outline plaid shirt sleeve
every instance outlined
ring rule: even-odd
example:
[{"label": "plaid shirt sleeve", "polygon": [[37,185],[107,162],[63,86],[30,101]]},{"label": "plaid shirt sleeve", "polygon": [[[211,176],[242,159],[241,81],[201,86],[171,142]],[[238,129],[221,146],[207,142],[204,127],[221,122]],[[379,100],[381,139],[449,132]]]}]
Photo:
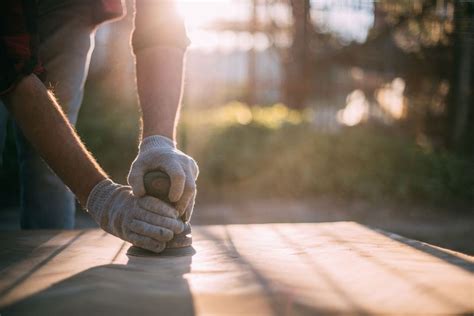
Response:
[{"label": "plaid shirt sleeve", "polygon": [[32,73],[41,75],[44,71],[38,57],[37,13],[36,4],[36,0],[2,0],[0,3],[0,95],[4,94],[13,89],[20,79]]}]

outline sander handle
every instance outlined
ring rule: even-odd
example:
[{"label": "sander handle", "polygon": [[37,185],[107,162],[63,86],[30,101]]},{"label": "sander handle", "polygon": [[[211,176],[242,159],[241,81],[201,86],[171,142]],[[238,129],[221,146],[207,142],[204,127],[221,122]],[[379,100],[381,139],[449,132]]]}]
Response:
[{"label": "sander handle", "polygon": [[[168,197],[170,189],[171,184],[170,177],[164,171],[156,170],[146,173],[144,177],[144,182],[146,193],[147,195],[152,196],[159,199],[164,202],[169,204],[175,208],[175,203],[170,202]],[[182,234],[188,234],[191,230],[189,222],[185,222],[185,230]]]},{"label": "sander handle", "polygon": [[[144,177],[144,184],[147,195],[155,197],[173,206],[175,205],[170,202],[168,197],[170,189],[171,184],[170,177],[164,171],[156,170],[146,173]],[[189,222],[185,222],[185,227],[183,232],[175,236],[175,238],[167,243],[167,249],[180,248],[191,246],[192,242],[191,231],[191,227]]]},{"label": "sander handle", "polygon": [[170,189],[171,184],[170,177],[164,171],[157,170],[146,173],[144,177],[144,184],[147,195],[155,197],[167,203],[171,204],[168,197]]}]

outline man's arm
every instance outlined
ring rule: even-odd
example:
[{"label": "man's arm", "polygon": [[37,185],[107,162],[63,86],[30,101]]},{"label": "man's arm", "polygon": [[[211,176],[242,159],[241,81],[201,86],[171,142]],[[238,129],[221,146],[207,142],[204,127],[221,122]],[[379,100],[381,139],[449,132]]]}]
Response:
[{"label": "man's arm", "polygon": [[136,0],[135,27],[132,37],[132,45],[136,60],[137,84],[139,100],[143,115],[142,117],[143,123],[142,136],[161,135],[175,141],[175,129],[180,107],[182,90],[183,70],[183,62],[186,49],[189,44],[183,19],[178,15],[175,0],[162,1]]},{"label": "man's arm", "polygon": [[184,50],[173,47],[163,47],[157,46],[142,49],[136,53],[137,88],[142,112],[142,119],[143,123],[142,132],[142,138],[154,135],[160,135],[165,136],[176,142],[176,124],[179,114],[182,91],[183,69]]},{"label": "man's arm", "polygon": [[105,173],[86,149],[69,123],[56,101],[36,75],[32,74],[23,78],[14,89],[2,97],[10,112],[28,140],[32,143],[46,162],[75,194],[81,204],[85,206],[90,192],[95,185],[107,177]]},{"label": "man's arm", "polygon": [[27,138],[48,164],[74,193],[83,206],[87,207],[88,211],[97,223],[106,231],[138,246],[156,252],[161,252],[174,235],[181,233],[184,229],[183,223],[177,219],[179,213],[164,202],[149,196],[138,198],[132,194],[130,188],[112,182],[84,146],[64,115],[54,98],[39,79],[32,74],[22,78],[14,88],[2,97],[15,120]]},{"label": "man's arm", "polygon": [[138,155],[132,165],[128,178],[128,183],[132,186],[134,194],[138,196],[145,196],[143,177],[147,172],[158,169],[168,174],[171,182],[169,200],[175,204],[177,209],[184,220],[188,221],[191,215],[196,194],[196,187],[195,182],[198,175],[198,167],[193,159],[176,148],[175,134],[176,124],[180,108],[182,89],[184,54],[189,43],[183,21],[177,13],[173,1],[158,1],[136,0],[135,28],[132,38],[132,44],[136,59],[137,84],[143,119],[142,137]]},{"label": "man's arm", "polygon": [[165,47],[157,46],[142,49],[136,52],[137,87],[142,111],[142,140],[137,158],[132,165],[128,180],[136,195],[141,196],[145,194],[143,182],[143,177],[146,172],[158,169],[164,171],[170,176],[171,184],[169,198],[172,202],[176,202],[176,207],[185,220],[189,220],[193,209],[196,192],[195,180],[198,174],[198,167],[193,159],[176,149],[176,128],[181,102],[184,56],[184,50],[176,47]]}]

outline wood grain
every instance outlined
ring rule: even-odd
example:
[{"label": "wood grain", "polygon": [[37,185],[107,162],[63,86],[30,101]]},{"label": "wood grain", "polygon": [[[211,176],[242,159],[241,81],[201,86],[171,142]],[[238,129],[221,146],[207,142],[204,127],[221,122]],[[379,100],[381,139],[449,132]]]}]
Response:
[{"label": "wood grain", "polygon": [[193,228],[194,248],[196,252],[193,256],[140,258],[125,255],[130,245],[99,230],[67,231],[24,231],[1,234],[0,308],[2,315],[53,315],[57,314],[88,315],[128,315],[133,314],[156,315],[185,315],[226,314],[268,315],[359,314],[468,314],[474,312],[474,257],[408,239],[351,222],[308,224],[272,224],[197,226]]}]

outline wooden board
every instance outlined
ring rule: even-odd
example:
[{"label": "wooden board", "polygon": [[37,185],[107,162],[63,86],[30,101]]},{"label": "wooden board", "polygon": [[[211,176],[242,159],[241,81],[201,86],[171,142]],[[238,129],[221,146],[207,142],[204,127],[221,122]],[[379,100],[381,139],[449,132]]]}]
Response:
[{"label": "wooden board", "polygon": [[474,258],[469,256],[372,229],[352,222],[311,224],[275,224],[208,226],[193,227],[194,248],[196,252],[193,256],[144,258],[127,256],[126,252],[130,245],[100,230],[62,231],[28,231],[1,233],[0,268],[0,312],[2,316],[30,314],[39,315],[185,315],[222,314],[277,315],[344,314],[350,313],[369,314],[405,314],[474,313]]}]

